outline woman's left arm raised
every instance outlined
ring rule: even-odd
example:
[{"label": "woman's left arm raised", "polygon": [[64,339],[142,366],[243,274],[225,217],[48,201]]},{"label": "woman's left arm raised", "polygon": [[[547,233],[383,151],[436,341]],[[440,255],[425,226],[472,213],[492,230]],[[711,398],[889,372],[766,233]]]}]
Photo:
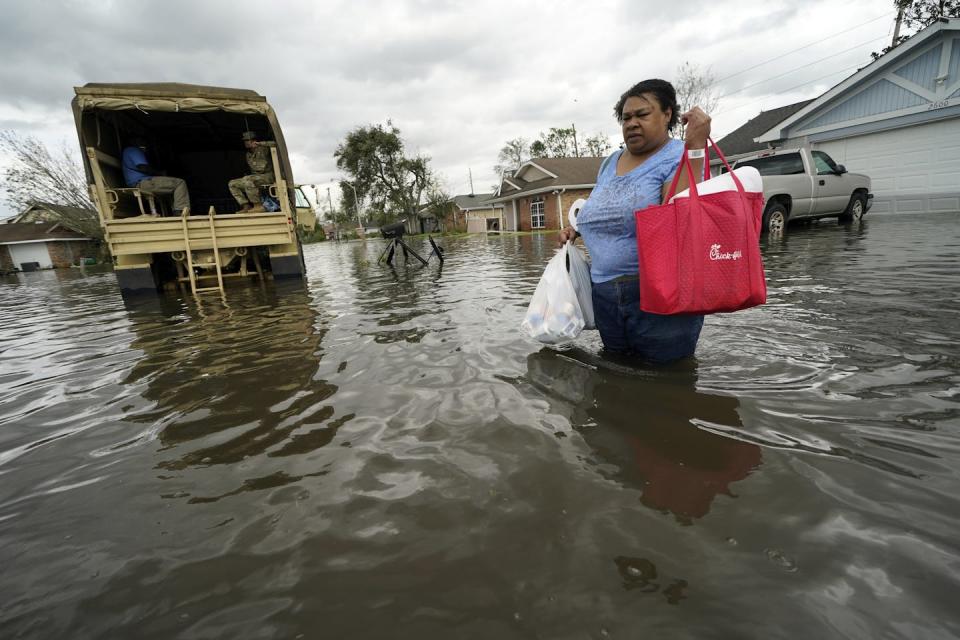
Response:
[{"label": "woman's left arm raised", "polygon": [[[696,106],[681,115],[681,121],[686,125],[684,138],[688,149],[695,150],[705,150],[711,130],[711,117],[699,107]],[[697,184],[703,181],[703,164],[706,160],[706,155],[702,158],[691,159],[694,180]],[[677,193],[690,187],[689,177],[685,171],[679,176]],[[662,186],[662,202],[666,202],[668,193],[673,177],[672,175]],[[676,169],[680,171],[682,164]]]}]

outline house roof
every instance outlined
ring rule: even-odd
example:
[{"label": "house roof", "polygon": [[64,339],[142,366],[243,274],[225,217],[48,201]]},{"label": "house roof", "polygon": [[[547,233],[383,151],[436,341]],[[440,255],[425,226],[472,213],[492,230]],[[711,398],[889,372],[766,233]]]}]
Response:
[{"label": "house roof", "polygon": [[576,187],[583,188],[591,188],[595,185],[598,172],[604,158],[590,157],[566,158],[535,158],[527,162],[510,177],[505,177],[498,192],[488,199],[487,203],[503,202],[515,199],[522,196],[551,190]]},{"label": "house roof", "polygon": [[95,225],[99,224],[97,211],[65,205],[40,202],[35,202],[19,214],[9,219],[10,223],[20,223],[29,213],[39,210],[48,211],[56,215],[56,219],[62,226],[82,234],[84,226]]},{"label": "house roof", "polygon": [[485,201],[493,196],[493,193],[478,193],[476,194],[466,194],[453,196],[452,200],[459,210],[465,210],[476,209],[479,208],[488,209],[495,205]]},{"label": "house roof", "polygon": [[79,233],[64,228],[58,223],[48,223],[14,223],[0,224],[0,244],[7,244],[23,242],[42,241],[87,240],[87,237]]},{"label": "house roof", "polygon": [[768,130],[757,136],[757,140],[764,142],[772,142],[787,138],[790,127],[837,97],[867,81],[882,69],[889,67],[905,57],[915,48],[944,32],[957,32],[960,28],[960,18],[940,18],[901,44],[848,77],[781,122],[772,124]]},{"label": "house roof", "polygon": [[737,156],[766,148],[766,144],[753,141],[758,137],[780,122],[792,115],[810,103],[812,99],[766,111],[761,111],[761,113],[721,139],[716,142],[726,157]]}]

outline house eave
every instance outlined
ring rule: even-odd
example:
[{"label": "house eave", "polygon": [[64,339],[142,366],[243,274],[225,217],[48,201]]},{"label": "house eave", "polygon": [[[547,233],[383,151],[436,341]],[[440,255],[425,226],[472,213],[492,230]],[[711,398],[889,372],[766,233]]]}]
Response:
[{"label": "house eave", "polygon": [[0,240],[0,245],[8,245],[31,244],[54,242],[90,241],[92,238],[82,237],[78,237],[76,238],[45,238],[28,240],[12,241],[4,241]]},{"label": "house eave", "polygon": [[575,189],[594,189],[595,183],[590,184],[579,184],[553,185],[527,191],[520,192],[488,201],[491,203],[504,203],[515,200],[523,197],[556,191]]}]

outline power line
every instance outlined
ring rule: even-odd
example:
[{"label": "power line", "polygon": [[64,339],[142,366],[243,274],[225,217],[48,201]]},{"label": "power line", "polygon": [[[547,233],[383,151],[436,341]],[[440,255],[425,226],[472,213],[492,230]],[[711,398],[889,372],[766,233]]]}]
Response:
[{"label": "power line", "polygon": [[832,53],[828,56],[794,68],[779,74],[742,87],[738,90],[726,93],[717,98],[720,99],[743,92],[748,89],[767,82],[773,80],[777,79],[790,74],[794,72],[833,58],[839,55],[856,49],[882,38],[886,38],[886,34],[858,44],[844,50]]},{"label": "power line", "polygon": [[[787,93],[794,90],[830,77],[850,70],[858,67],[862,68],[859,63],[830,73],[815,79],[806,81],[795,86],[780,91],[780,93]],[[732,112],[748,106],[752,106],[752,103],[748,103],[740,106],[716,112],[716,115]]]},{"label": "power line", "polygon": [[881,19],[891,17],[893,13],[889,12],[845,30],[841,31],[780,55],[719,79],[713,84],[717,84],[731,78],[764,65],[820,43],[837,36],[860,28]]}]

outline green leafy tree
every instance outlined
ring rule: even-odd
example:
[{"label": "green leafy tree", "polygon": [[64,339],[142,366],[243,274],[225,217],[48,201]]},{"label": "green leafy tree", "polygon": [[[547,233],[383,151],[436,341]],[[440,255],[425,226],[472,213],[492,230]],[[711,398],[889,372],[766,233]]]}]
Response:
[{"label": "green leafy tree", "polygon": [[579,148],[576,142],[576,130],[572,127],[568,128],[560,127],[552,127],[545,133],[541,133],[537,142],[542,144],[537,148],[542,148],[545,152],[545,157],[580,157]]},{"label": "green leafy tree", "polygon": [[898,10],[892,43],[880,51],[871,53],[874,60],[885,54],[925,27],[942,18],[960,17],[960,0],[893,0],[894,7]]},{"label": "green leafy tree", "polygon": [[425,211],[434,217],[440,225],[441,230],[451,230],[454,226],[453,216],[456,209],[455,203],[447,191],[438,185],[434,185],[428,190]]},{"label": "green leafy tree", "polygon": [[[416,215],[424,192],[432,185],[432,177],[429,167],[429,158],[422,156],[407,157],[398,128],[388,121],[386,125],[372,125],[355,129],[338,146],[334,154],[338,168],[351,176],[350,182],[356,190],[357,197],[361,202],[369,198],[372,203],[371,212],[382,210],[388,218]],[[352,198],[353,192],[348,188],[343,190],[348,199]]]}]

